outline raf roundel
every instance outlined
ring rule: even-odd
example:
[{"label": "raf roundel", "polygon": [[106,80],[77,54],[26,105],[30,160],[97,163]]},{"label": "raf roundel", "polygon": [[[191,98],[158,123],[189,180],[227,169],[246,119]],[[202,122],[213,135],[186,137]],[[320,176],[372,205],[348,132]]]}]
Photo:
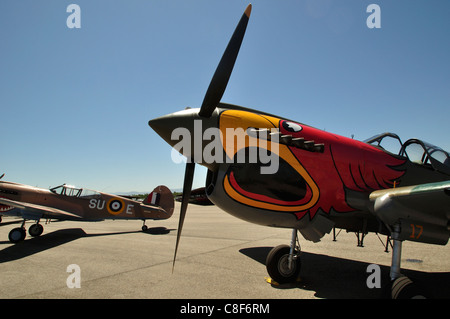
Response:
[{"label": "raf roundel", "polygon": [[122,200],[118,198],[113,198],[108,201],[107,208],[108,212],[113,215],[117,215],[121,213],[123,210],[125,205],[124,204],[123,200]]}]

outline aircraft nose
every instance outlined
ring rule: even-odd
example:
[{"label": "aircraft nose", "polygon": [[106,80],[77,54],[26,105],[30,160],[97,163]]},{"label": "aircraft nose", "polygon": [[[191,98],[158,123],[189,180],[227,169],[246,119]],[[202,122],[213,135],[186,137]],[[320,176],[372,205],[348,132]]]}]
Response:
[{"label": "aircraft nose", "polygon": [[203,134],[206,129],[216,126],[217,120],[214,120],[215,116],[206,119],[201,117],[198,115],[199,109],[187,109],[150,120],[148,125],[170,145],[189,159],[192,159],[199,164],[203,164],[202,150],[207,142],[203,140]]},{"label": "aircraft nose", "polygon": [[175,135],[177,128],[181,132],[184,128],[193,133],[193,126],[196,115],[199,112],[194,109],[187,109],[182,111],[181,111],[162,116],[151,120],[148,123],[151,128],[166,141],[169,145],[174,146],[179,141],[178,135],[173,137],[178,138],[178,139],[172,139],[172,135]]}]

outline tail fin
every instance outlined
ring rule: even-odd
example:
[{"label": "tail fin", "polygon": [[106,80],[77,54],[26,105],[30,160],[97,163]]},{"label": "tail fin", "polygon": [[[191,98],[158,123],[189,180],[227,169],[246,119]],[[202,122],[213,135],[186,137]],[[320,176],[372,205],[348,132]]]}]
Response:
[{"label": "tail fin", "polygon": [[160,206],[168,215],[167,219],[173,214],[174,208],[174,198],[172,193],[166,186],[160,185],[155,188],[147,197],[143,202],[143,204]]}]

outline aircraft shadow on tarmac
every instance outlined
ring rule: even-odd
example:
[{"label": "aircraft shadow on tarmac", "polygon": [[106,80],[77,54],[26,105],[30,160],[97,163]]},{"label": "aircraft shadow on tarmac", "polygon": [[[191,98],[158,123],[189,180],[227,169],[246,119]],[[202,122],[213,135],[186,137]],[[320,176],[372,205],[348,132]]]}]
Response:
[{"label": "aircraft shadow on tarmac", "polygon": [[[153,235],[162,235],[170,233],[173,229],[168,229],[164,227],[152,227],[144,231],[138,230],[134,231],[114,232],[109,233],[87,234],[83,229],[79,228],[62,229],[37,237],[26,240],[0,250],[0,263],[2,263],[20,259],[67,243],[84,237],[93,237],[137,233],[141,233]],[[10,241],[0,241],[0,245],[5,244],[10,244]]]},{"label": "aircraft shadow on tarmac", "polygon": [[[300,279],[297,283],[278,285],[271,284],[275,289],[299,289],[315,291],[315,296],[320,298],[339,299],[370,299],[389,298],[390,290],[389,275],[390,267],[386,266],[380,265],[381,273],[381,288],[368,288],[366,282],[372,272],[367,272],[367,267],[370,263],[334,257],[326,255],[302,252],[301,257],[302,267],[300,271]],[[450,298],[450,278],[450,272],[435,273],[431,273],[406,269],[402,269],[402,273],[407,276],[420,286],[428,298],[445,299]],[[241,249],[239,252],[245,255],[264,265],[268,254],[273,247],[254,247]]]}]

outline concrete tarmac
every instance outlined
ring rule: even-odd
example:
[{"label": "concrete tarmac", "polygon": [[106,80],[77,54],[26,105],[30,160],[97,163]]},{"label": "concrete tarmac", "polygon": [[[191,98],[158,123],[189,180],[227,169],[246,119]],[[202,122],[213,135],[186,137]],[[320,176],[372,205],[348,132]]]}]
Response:
[{"label": "concrete tarmac", "polygon": [[[0,228],[0,298],[66,298],[83,299],[87,298],[166,299],[253,299],[380,298],[384,297],[384,288],[368,288],[367,280],[372,273],[366,270],[370,264],[379,264],[381,272],[381,286],[386,287],[391,259],[391,248],[387,254],[384,246],[386,237],[370,233],[364,238],[364,247],[358,247],[356,234],[341,231],[334,242],[332,234],[327,235],[317,244],[299,238],[302,249],[302,266],[299,282],[280,286],[272,285],[266,282],[265,259],[271,248],[281,244],[289,244],[292,230],[265,227],[248,223],[231,216],[214,206],[203,206],[189,205],[174,271],[172,266],[180,204],[176,203],[176,211],[170,220],[147,221],[148,231],[141,232],[142,220],[90,222],[78,222],[66,221],[44,224],[44,233],[38,238],[29,237],[17,244],[9,243],[8,234],[11,229],[20,225],[19,220],[4,216]],[[403,272],[422,286],[433,298],[450,298],[450,251],[448,246],[439,246],[408,242],[403,242],[402,264]],[[77,265],[79,270],[74,273],[71,265]],[[80,288],[68,287],[80,283]],[[75,274],[79,274],[78,281],[73,279]]]}]

